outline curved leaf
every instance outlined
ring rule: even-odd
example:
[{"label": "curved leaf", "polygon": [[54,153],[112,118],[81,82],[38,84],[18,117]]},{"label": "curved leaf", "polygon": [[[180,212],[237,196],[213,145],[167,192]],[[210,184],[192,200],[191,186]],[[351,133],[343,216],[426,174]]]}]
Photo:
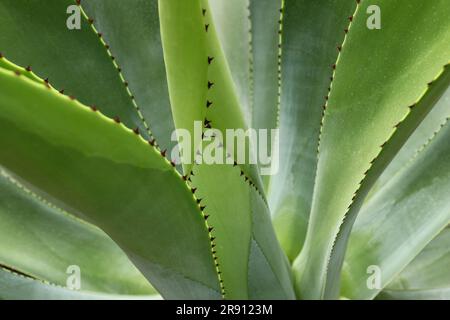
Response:
[{"label": "curved leaf", "polygon": [[322,111],[332,72],[330,66],[335,61],[338,54],[337,46],[343,42],[344,30],[349,24],[347,17],[353,13],[356,5],[355,0],[313,1],[303,0],[301,1],[286,1],[283,15],[281,80],[282,84],[280,114],[280,168],[278,173],[271,178],[269,193],[269,201],[274,217],[274,223],[278,237],[290,260],[293,261],[302,248],[310,214],[317,158],[317,148]]},{"label": "curved leaf", "polygon": [[372,195],[376,193],[384,184],[412,160],[420,149],[434,134],[450,115],[450,89],[449,87],[443,96],[417,128],[386,169],[379,178],[371,191]]},{"label": "curved leaf", "polygon": [[[188,130],[192,138],[191,145],[192,153],[182,155],[184,172],[189,175],[193,165],[196,152],[201,145],[201,136],[196,136],[195,125],[196,120],[202,124],[208,123],[210,127],[220,130],[224,138],[224,144],[231,155],[236,160],[236,142],[233,147],[225,138],[227,129],[247,129],[228,64],[218,39],[208,2],[204,0],[190,0],[181,2],[176,0],[160,0],[159,4],[163,45],[169,88],[170,99],[176,128]],[[247,161],[240,165],[243,169],[261,189],[261,182],[256,166]],[[246,142],[246,158],[248,159],[251,148],[247,137]]]},{"label": "curved leaf", "polygon": [[71,212],[87,219],[102,228],[126,253],[131,260],[165,298],[220,298],[218,279],[211,252],[210,241],[203,216],[190,190],[168,161],[154,148],[132,131],[75,101],[31,80],[0,70],[0,86],[4,89],[0,93],[0,149],[9,151],[0,153],[0,164],[45,193],[57,205],[61,203]]},{"label": "curved leaf", "polygon": [[42,280],[65,287],[68,276],[66,272],[69,266],[75,265],[80,268],[81,278],[81,286],[82,290],[119,294],[152,294],[156,292],[112,240],[96,227],[75,218],[53,206],[24,187],[1,170],[0,175],[0,242],[0,264]]},{"label": "curved leaf", "polygon": [[66,23],[70,16],[67,12],[69,7],[77,3],[72,0],[49,0],[44,3],[37,0],[23,1],[5,0],[0,3],[0,51],[12,61],[17,64],[24,66],[31,66],[34,72],[42,78],[48,77],[50,81],[58,90],[63,89],[67,95],[74,96],[86,105],[96,105],[102,112],[110,117],[118,116],[126,125],[132,128],[138,127],[143,135],[149,139],[149,132],[132,99],[134,87],[127,83],[120,71],[121,67],[112,59],[111,50],[97,32],[93,29],[88,21],[82,17],[80,29],[69,30]]},{"label": "curved leaf", "polygon": [[87,291],[77,291],[46,283],[16,274],[2,268],[0,268],[0,300],[98,300],[143,299],[153,300],[154,299],[159,299],[160,297],[156,295],[140,296],[117,295],[91,292]]},{"label": "curved leaf", "polygon": [[197,189],[196,194],[202,200],[201,205],[205,207],[205,211],[208,216],[208,220],[214,228],[213,234],[217,237],[214,248],[219,258],[221,275],[225,289],[225,298],[230,299],[294,299],[295,295],[293,289],[289,265],[277,241],[270,219],[270,214],[263,197],[238,166],[224,165],[206,165],[194,165],[192,180],[192,185]]},{"label": "curved leaf", "polygon": [[[362,1],[350,27],[337,64],[324,118],[319,148],[319,156],[311,216],[304,247],[296,263],[297,287],[299,295],[304,298],[337,298],[339,291],[339,275],[350,230],[361,204],[374,182],[448,86],[450,78],[447,73],[442,75],[440,81],[427,88],[427,84],[441,74],[444,66],[448,61],[450,37],[450,8],[446,1],[395,1],[380,0],[368,2]],[[381,8],[383,25],[380,30],[372,30],[366,27],[367,17],[364,13],[369,5],[377,5]]]},{"label": "curved leaf", "polygon": [[217,34],[225,54],[235,86],[236,92],[245,117],[246,123],[250,125],[251,121],[250,70],[251,66],[250,47],[250,42],[245,40],[250,38],[249,30],[250,26],[248,15],[248,4],[249,0],[224,0],[219,1],[210,1],[211,12],[213,20],[217,30]]},{"label": "curved leaf", "polygon": [[88,17],[94,20],[95,28],[102,32],[104,41],[109,45],[117,63],[122,70],[123,77],[128,83],[136,102],[162,149],[171,149],[175,143],[170,140],[174,128],[169,99],[160,32],[157,0],[135,0],[129,1],[115,0],[83,1],[82,6]]},{"label": "curved leaf", "polygon": [[450,228],[448,227],[428,244],[425,248],[399,275],[387,286],[386,290],[394,290],[398,289],[409,290],[426,289],[435,288],[450,287],[450,274],[448,271],[448,267],[450,264]]},{"label": "curved leaf", "polygon": [[[448,198],[450,187],[450,124],[449,121],[437,134],[437,135],[412,163],[393,178],[365,205],[357,219],[351,235],[344,263],[341,295],[349,298],[366,299],[371,299],[413,260],[422,250],[450,221],[450,205]],[[367,286],[367,281],[371,274],[366,272],[371,265],[377,266],[381,272],[381,287]],[[448,272],[445,268],[442,272]]]}]

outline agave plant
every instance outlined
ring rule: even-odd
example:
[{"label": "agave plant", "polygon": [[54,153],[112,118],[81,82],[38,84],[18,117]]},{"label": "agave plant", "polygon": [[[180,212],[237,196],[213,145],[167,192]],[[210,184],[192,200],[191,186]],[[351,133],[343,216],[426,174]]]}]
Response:
[{"label": "agave plant", "polygon": [[[143,298],[190,299],[331,299],[450,298],[450,198],[450,88],[450,5],[448,0],[209,0],[45,0],[0,0],[0,297],[6,299],[102,299]],[[221,145],[232,164],[193,163],[191,154],[181,154],[181,166],[173,157],[175,128],[193,134],[196,120],[220,133],[228,129],[279,129],[278,144],[271,146],[272,157],[279,157],[279,172],[261,177],[260,164],[236,162],[234,149]],[[193,150],[212,141],[191,141]],[[248,140],[246,155],[256,150]]]}]

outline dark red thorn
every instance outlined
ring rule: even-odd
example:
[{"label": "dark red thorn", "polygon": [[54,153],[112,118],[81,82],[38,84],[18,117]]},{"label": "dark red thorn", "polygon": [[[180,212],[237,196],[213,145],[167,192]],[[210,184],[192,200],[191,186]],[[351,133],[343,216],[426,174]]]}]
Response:
[{"label": "dark red thorn", "polygon": [[208,82],[207,86],[209,90],[210,88],[211,90],[211,87],[215,84],[213,82],[209,81]]},{"label": "dark red thorn", "polygon": [[212,102],[208,100],[207,99],[206,106],[208,109],[212,104]]},{"label": "dark red thorn", "polygon": [[93,24],[94,22],[94,20],[90,18],[88,20],[89,24]]},{"label": "dark red thorn", "polygon": [[245,177],[245,181],[248,181],[248,177],[246,175]]},{"label": "dark red thorn", "polygon": [[332,77],[330,77],[330,80],[333,81],[335,79]]},{"label": "dark red thorn", "polygon": [[414,104],[410,106],[409,105],[409,109],[413,109],[415,106],[415,104]]},{"label": "dark red thorn", "polygon": [[81,4],[81,0],[76,0],[76,4],[79,5]]},{"label": "dark red thorn", "polygon": [[121,122],[119,117],[117,115],[115,118],[114,116],[114,120],[116,123],[120,123]]},{"label": "dark red thorn", "polygon": [[356,0],[356,3],[359,4],[360,4],[360,0]]},{"label": "dark red thorn", "polygon": [[49,83],[49,79],[47,78],[45,78],[44,81],[47,85]]},{"label": "dark red thorn", "polygon": [[243,176],[244,174],[244,173],[241,169],[240,176]]},{"label": "dark red thorn", "polygon": [[206,14],[206,9],[202,9],[202,15],[205,16]]},{"label": "dark red thorn", "polygon": [[208,219],[210,215],[204,215],[204,220],[207,220]]},{"label": "dark red thorn", "polygon": [[20,72],[16,70],[15,73],[18,77],[19,76],[22,74]]},{"label": "dark red thorn", "polygon": [[105,43],[105,47],[108,51],[110,48],[110,46],[106,44]]},{"label": "dark red thorn", "polygon": [[200,198],[196,200],[198,205],[199,204],[200,204],[202,200],[201,198]]},{"label": "dark red thorn", "polygon": [[353,20],[353,16],[351,16],[348,18],[351,23]]},{"label": "dark red thorn", "polygon": [[219,271],[216,273],[220,274],[223,272]]},{"label": "dark red thorn", "polygon": [[190,173],[191,176],[194,176],[194,172],[192,170]]},{"label": "dark red thorn", "polygon": [[217,267],[219,267],[219,264],[217,263],[214,265]]},{"label": "dark red thorn", "polygon": [[139,135],[139,128],[137,127],[133,129],[133,132],[138,135]]},{"label": "dark red thorn", "polygon": [[336,69],[336,64],[333,64],[332,67],[332,69]]},{"label": "dark red thorn", "polygon": [[128,82],[124,82],[124,84],[127,88],[128,86]]},{"label": "dark red thorn", "polygon": [[101,39],[103,35],[102,33],[98,33],[98,35]]},{"label": "dark red thorn", "polygon": [[433,81],[432,81],[428,83],[428,86],[431,86],[433,83]]},{"label": "dark red thorn", "polygon": [[58,92],[61,94],[64,94],[64,91],[66,90],[62,89]]},{"label": "dark red thorn", "polygon": [[338,46],[337,49],[339,52],[343,49],[342,48],[341,46]]},{"label": "dark red thorn", "polygon": [[166,155],[166,149],[165,149],[161,151],[160,153],[164,158]]},{"label": "dark red thorn", "polygon": [[208,32],[209,26],[209,24],[205,24],[205,31]]},{"label": "dark red thorn", "polygon": [[175,162],[171,160],[170,162],[173,167],[177,166],[176,165]]},{"label": "dark red thorn", "polygon": [[200,206],[200,210],[203,211],[206,207],[207,206]]},{"label": "dark red thorn", "polygon": [[148,143],[152,146],[156,145],[155,144],[155,139],[150,139],[152,140],[148,140]]},{"label": "dark red thorn", "polygon": [[325,100],[328,100],[329,99],[328,96],[325,96]]},{"label": "dark red thorn", "polygon": [[344,32],[347,34],[348,33],[348,29],[344,29]]},{"label": "dark red thorn", "polygon": [[234,167],[237,166],[237,162],[235,160],[233,164]]},{"label": "dark red thorn", "polygon": [[212,64],[211,63],[214,59],[214,57],[212,57],[208,56],[208,64]]},{"label": "dark red thorn", "polygon": [[195,193],[197,189],[198,188],[192,188],[191,191],[194,195]]},{"label": "dark red thorn", "polygon": [[212,237],[211,236],[210,241],[214,241],[216,238],[217,237]]},{"label": "dark red thorn", "polygon": [[75,100],[75,97],[73,96],[69,96],[70,100]]},{"label": "dark red thorn", "polygon": [[4,56],[0,51],[0,58],[1,60]]},{"label": "dark red thorn", "polygon": [[214,229],[214,227],[209,227],[208,230],[210,232],[212,232]]},{"label": "dark red thorn", "polygon": [[31,66],[27,66],[26,69],[26,71],[31,72],[32,70]]},{"label": "dark red thorn", "polygon": [[214,243],[210,246],[213,248],[217,245]]},{"label": "dark red thorn", "polygon": [[115,60],[115,57],[113,56],[110,57],[112,58],[110,59]]},{"label": "dark red thorn", "polygon": [[121,68],[117,68],[118,72],[121,72],[123,70]]},{"label": "dark red thorn", "polygon": [[91,105],[91,110],[95,112],[99,110],[97,108],[94,104],[92,107]]},{"label": "dark red thorn", "polygon": [[185,182],[187,179],[187,175],[183,175],[182,178]]}]

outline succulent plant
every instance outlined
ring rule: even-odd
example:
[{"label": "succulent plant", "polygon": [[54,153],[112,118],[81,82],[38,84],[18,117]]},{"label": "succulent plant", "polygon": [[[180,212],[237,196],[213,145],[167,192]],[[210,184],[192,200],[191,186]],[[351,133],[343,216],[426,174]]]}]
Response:
[{"label": "succulent plant", "polygon": [[[180,299],[407,299],[450,298],[449,249],[450,195],[450,67],[450,6],[447,0],[325,0],[81,0],[4,0],[0,1],[0,299],[100,299],[151,298]],[[278,145],[271,145],[271,154],[279,158],[279,172],[262,176],[258,164],[236,162],[235,149],[220,144],[231,164],[197,163],[191,154],[181,154],[181,164],[173,157],[175,128],[194,135],[196,121],[220,134],[229,129],[279,129]],[[214,143],[205,138],[188,143],[194,149]],[[245,152],[248,156],[256,148],[249,140]]]}]

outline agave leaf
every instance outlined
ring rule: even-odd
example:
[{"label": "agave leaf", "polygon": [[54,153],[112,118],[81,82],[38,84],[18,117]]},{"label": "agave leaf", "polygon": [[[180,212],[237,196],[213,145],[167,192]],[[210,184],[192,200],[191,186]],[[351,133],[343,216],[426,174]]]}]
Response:
[{"label": "agave leaf", "polygon": [[280,168],[278,173],[271,178],[269,190],[269,201],[274,218],[275,229],[283,247],[291,261],[295,259],[303,245],[311,207],[317,158],[317,148],[322,112],[332,73],[330,66],[335,61],[338,54],[337,46],[342,43],[344,36],[343,30],[349,25],[348,17],[354,12],[356,4],[354,0],[327,1],[323,2],[302,0],[303,1],[286,1],[284,9],[282,23],[282,53],[281,58],[282,82],[280,114]]},{"label": "agave leaf", "polygon": [[450,228],[446,227],[437,237],[433,239],[417,257],[385,288],[388,290],[412,290],[450,287],[450,274],[448,271],[448,267],[450,264]]},{"label": "agave leaf", "polygon": [[[450,81],[449,72],[443,72],[443,67],[448,61],[448,45],[450,41],[449,8],[446,1],[423,2],[419,1],[381,1],[361,2],[349,30],[337,62],[321,132],[317,170],[311,215],[304,247],[295,264],[298,294],[304,298],[337,298],[339,291],[339,276],[349,234],[361,204],[374,182],[446,89]],[[366,27],[366,10],[369,5],[378,5],[382,11],[383,27],[379,30],[372,30]],[[438,82],[427,87],[428,83],[442,74]]]},{"label": "agave leaf", "polygon": [[[448,201],[448,195],[450,188],[450,146],[448,142],[450,137],[450,122],[447,123],[414,161],[393,178],[364,206],[352,232],[344,264],[341,295],[351,298],[369,299],[374,297],[419,254],[422,250],[450,221],[450,205]],[[366,273],[370,265],[378,266],[381,277],[381,284],[379,288],[367,285],[367,280],[371,274]],[[448,268],[444,268],[441,272],[448,273]]]},{"label": "agave leaf", "polygon": [[0,174],[0,218],[2,222],[0,226],[0,264],[9,268],[42,280],[65,287],[68,276],[66,272],[67,268],[72,265],[79,266],[81,273],[81,285],[83,290],[108,293],[137,295],[142,294],[153,294],[155,291],[124,254],[110,238],[97,228],[81,220],[77,219],[47,202],[21,185],[2,170]]},{"label": "agave leaf", "polygon": [[136,102],[162,149],[171,149],[176,141],[170,141],[174,128],[169,99],[160,32],[157,0],[135,0],[129,1],[115,0],[83,1],[82,6],[87,16],[94,20],[94,25],[96,29],[103,33],[103,39],[109,45],[117,63],[121,67],[123,76],[128,82]]},{"label": "agave leaf", "polygon": [[84,291],[71,290],[60,286],[54,285],[20,275],[0,267],[0,300],[4,299],[5,300],[107,300],[146,299],[151,300],[161,298],[157,295],[137,296],[122,295],[118,295]]},{"label": "agave leaf", "polygon": [[210,1],[212,17],[216,27],[219,40],[222,45],[230,70],[235,85],[235,89],[247,123],[250,125],[251,121],[250,80],[251,57],[250,56],[250,41],[244,41],[251,38],[249,32],[250,24],[248,16],[248,5],[249,0],[229,0],[225,1]]},{"label": "agave leaf", "polygon": [[205,213],[209,215],[208,220],[214,228],[213,234],[217,237],[214,248],[219,258],[221,276],[225,289],[225,298],[230,299],[295,299],[292,283],[289,264],[277,241],[270,219],[270,213],[263,197],[253,184],[238,166],[224,165],[196,165],[193,170],[192,185],[197,188],[196,193],[202,200],[201,205],[205,207]]},{"label": "agave leaf", "polygon": [[[132,78],[133,82],[123,77],[125,71],[116,62],[125,62],[123,57],[116,60],[114,48],[107,48],[108,44],[103,39],[99,32],[107,32],[112,30],[101,30],[97,32],[82,15],[80,30],[69,30],[65,24],[70,15],[66,13],[69,6],[76,5],[74,0],[48,0],[44,5],[39,1],[23,1],[5,0],[0,3],[0,51],[12,61],[17,64],[24,66],[31,66],[35,73],[42,78],[49,78],[50,82],[59,90],[64,89],[65,94],[73,96],[86,105],[96,105],[105,114],[110,117],[118,117],[128,126],[132,128],[138,127],[145,138],[151,138],[147,123],[143,118],[138,108],[145,109],[150,106],[148,101],[157,101],[156,97],[147,101],[142,106],[135,104],[134,95],[139,96],[139,104],[148,96],[141,97],[142,87],[137,87],[134,71],[129,65],[138,63],[135,59],[126,62],[127,74]],[[160,50],[157,41],[153,43],[156,51]],[[154,34],[157,30],[153,29],[145,32]],[[164,90],[161,89],[159,97],[164,96]],[[122,49],[119,43],[114,42],[118,49]],[[129,6],[126,10],[132,10],[133,6]],[[133,55],[127,51],[127,57]],[[122,9],[119,14],[124,14]],[[112,5],[112,2],[104,7]],[[125,38],[130,41],[130,37]]]},{"label": "agave leaf", "polygon": [[[236,144],[233,149],[226,139],[226,129],[248,129],[244,118],[235,89],[230,70],[217,36],[208,1],[202,0],[191,0],[182,2],[174,0],[165,0],[159,2],[161,29],[171,104],[176,128],[188,130],[192,138],[191,145],[192,153],[183,155],[183,169],[186,174],[190,174],[194,161],[194,156],[201,145],[201,137],[196,136],[194,128],[196,120],[202,123],[208,122],[211,127],[220,130],[223,135],[226,148],[236,158]],[[255,166],[247,162],[240,165],[243,169],[260,188],[260,178]],[[250,153],[251,147],[247,140],[246,147],[246,155]]]},{"label": "agave leaf", "polygon": [[279,50],[278,45],[280,41],[280,11],[282,4],[282,0],[250,0],[251,41],[252,75],[252,127],[259,129],[275,129],[278,125],[277,121],[279,85],[278,77],[279,67]]},{"label": "agave leaf", "polygon": [[432,240],[418,256],[376,297],[382,299],[450,299],[450,274],[447,269],[450,264],[450,230],[447,226],[436,238]]},{"label": "agave leaf", "polygon": [[0,85],[3,89],[0,93],[0,149],[9,151],[0,153],[0,164],[46,194],[50,200],[56,199],[72,212],[102,228],[125,252],[134,264],[165,298],[220,298],[219,284],[211,253],[210,241],[204,219],[190,190],[168,161],[161,156],[160,152],[150,145],[131,130],[63,95],[58,94],[50,88],[8,71],[0,70]]},{"label": "agave leaf", "polygon": [[375,195],[377,191],[409,162],[413,160],[415,155],[420,149],[434,134],[450,115],[450,88],[448,88],[446,92],[414,132],[389,165],[379,178],[368,196],[369,199],[371,195]]}]

